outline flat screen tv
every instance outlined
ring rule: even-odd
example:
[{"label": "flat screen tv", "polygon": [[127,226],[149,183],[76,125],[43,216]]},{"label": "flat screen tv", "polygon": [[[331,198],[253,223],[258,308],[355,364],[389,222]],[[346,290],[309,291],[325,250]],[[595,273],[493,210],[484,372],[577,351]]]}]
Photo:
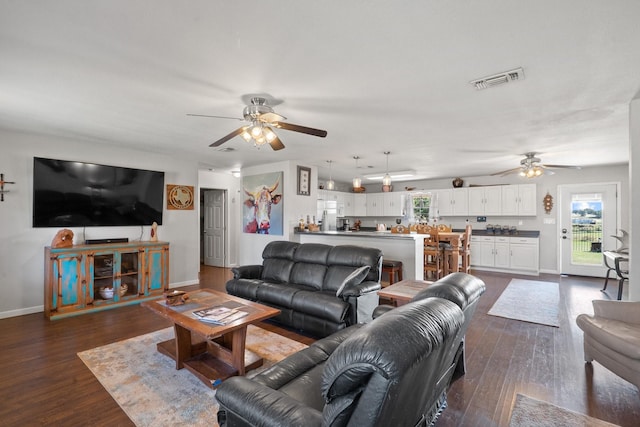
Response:
[{"label": "flat screen tv", "polygon": [[102,226],[127,226],[150,225],[154,222],[162,225],[164,177],[164,172],[135,169],[72,161],[58,160],[34,157],[33,202],[33,227],[79,227]]}]

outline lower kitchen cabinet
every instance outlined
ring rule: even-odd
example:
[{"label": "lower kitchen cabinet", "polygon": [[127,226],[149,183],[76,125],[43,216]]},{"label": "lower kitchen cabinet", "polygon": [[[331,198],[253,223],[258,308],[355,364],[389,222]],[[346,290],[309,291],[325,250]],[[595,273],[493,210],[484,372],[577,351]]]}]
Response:
[{"label": "lower kitchen cabinet", "polygon": [[45,247],[45,315],[52,319],[118,307],[124,305],[135,304],[145,300],[160,297],[169,287],[169,242],[131,242],[94,245],[79,245],[66,248]]},{"label": "lower kitchen cabinet", "polygon": [[531,274],[538,274],[539,270],[539,249],[538,238],[522,238],[515,236],[471,236],[471,266],[475,268],[499,271],[513,271]]}]

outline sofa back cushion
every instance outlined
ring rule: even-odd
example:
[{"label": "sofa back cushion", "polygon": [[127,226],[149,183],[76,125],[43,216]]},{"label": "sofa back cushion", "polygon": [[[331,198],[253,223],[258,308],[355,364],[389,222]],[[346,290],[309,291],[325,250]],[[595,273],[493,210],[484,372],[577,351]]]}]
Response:
[{"label": "sofa back cushion", "polygon": [[320,291],[324,282],[327,269],[327,258],[333,246],[328,245],[311,243],[307,243],[299,246],[294,255],[294,259],[295,265],[293,266],[289,280],[292,283],[309,286]]},{"label": "sofa back cushion", "polygon": [[300,244],[299,243],[284,241],[274,241],[267,244],[264,249],[262,254],[263,260],[263,266],[261,279],[267,281],[271,281],[279,283],[284,283],[289,282],[291,272],[294,265],[294,256]]},{"label": "sofa back cushion", "polygon": [[362,281],[370,281],[379,282],[381,273],[382,253],[381,249],[356,246],[352,245],[341,245],[332,247],[327,259],[328,271],[323,286],[323,290],[336,292],[346,277],[357,268],[363,266],[369,266],[370,268],[366,276]]},{"label": "sofa back cushion", "polygon": [[446,388],[447,380],[442,378],[449,373],[453,356],[458,346],[457,338],[464,316],[459,307],[450,301],[438,298],[429,298],[410,303],[395,309],[369,323],[351,335],[334,351],[325,364],[322,381],[322,392],[327,402],[323,413],[324,425],[416,425]]}]

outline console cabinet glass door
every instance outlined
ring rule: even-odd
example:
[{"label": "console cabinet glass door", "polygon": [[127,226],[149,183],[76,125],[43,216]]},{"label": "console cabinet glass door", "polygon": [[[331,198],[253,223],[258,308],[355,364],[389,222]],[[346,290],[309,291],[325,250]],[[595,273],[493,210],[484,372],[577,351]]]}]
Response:
[{"label": "console cabinet glass door", "polygon": [[138,251],[123,252],[113,251],[108,252],[94,254],[92,266],[92,284],[93,300],[95,304],[100,304],[110,302],[116,302],[132,296],[137,296],[140,291],[140,273],[141,269],[140,256]]}]

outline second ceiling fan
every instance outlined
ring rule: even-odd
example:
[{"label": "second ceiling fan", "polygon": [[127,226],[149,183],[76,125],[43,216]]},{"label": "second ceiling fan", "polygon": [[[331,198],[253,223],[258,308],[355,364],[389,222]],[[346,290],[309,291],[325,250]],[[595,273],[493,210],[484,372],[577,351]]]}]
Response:
[{"label": "second ceiling fan", "polygon": [[327,137],[327,131],[294,124],[285,122],[287,118],[274,112],[273,108],[268,105],[265,97],[251,97],[251,104],[246,106],[243,111],[243,118],[195,114],[186,114],[191,116],[233,119],[250,123],[237,129],[209,145],[212,147],[217,147],[237,136],[241,135],[247,142],[254,141],[255,145],[260,146],[268,143],[274,151],[286,148],[273,129],[282,129],[311,135],[321,137]]},{"label": "second ceiling fan", "polygon": [[522,176],[529,178],[531,178],[543,175],[545,170],[550,169],[557,169],[561,168],[568,169],[581,169],[581,166],[564,165],[542,164],[541,159],[537,157],[535,152],[524,153],[525,158],[520,161],[521,166],[491,174],[491,176],[505,176],[514,173],[518,173]]}]

